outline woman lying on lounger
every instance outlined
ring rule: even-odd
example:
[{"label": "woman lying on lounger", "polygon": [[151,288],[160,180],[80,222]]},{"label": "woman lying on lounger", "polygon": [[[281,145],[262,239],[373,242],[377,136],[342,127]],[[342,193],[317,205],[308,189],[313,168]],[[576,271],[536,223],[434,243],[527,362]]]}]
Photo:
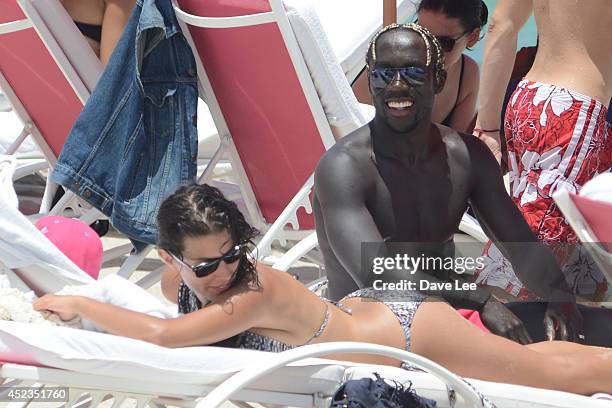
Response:
[{"label": "woman lying on lounger", "polygon": [[[164,291],[173,293],[184,316],[166,320],[130,311],[82,297],[47,295],[35,302],[35,309],[56,312],[64,321],[80,315],[110,333],[148,341],[168,347],[207,345],[237,336],[235,346],[263,350],[278,351],[305,344],[338,341],[366,342],[406,349],[431,359],[461,375],[479,379],[588,394],[600,391],[612,392],[612,350],[562,342],[547,342],[523,346],[501,337],[484,333],[461,317],[451,306],[440,301],[425,301],[425,296],[415,293],[398,298],[396,294],[367,289],[358,290],[336,304],[318,297],[290,275],[253,261],[248,250],[257,231],[249,226],[235,204],[223,197],[219,190],[206,185],[194,185],[182,188],[163,202],[159,211],[159,254],[168,267],[167,275],[178,274],[183,279],[172,286],[172,280],[165,279]],[[357,355],[334,355],[333,358],[381,364],[400,365],[389,358]]]}]

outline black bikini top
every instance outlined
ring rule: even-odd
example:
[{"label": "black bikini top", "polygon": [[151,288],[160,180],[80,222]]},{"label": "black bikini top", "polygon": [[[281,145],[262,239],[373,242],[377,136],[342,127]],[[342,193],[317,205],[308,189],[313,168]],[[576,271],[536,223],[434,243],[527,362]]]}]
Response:
[{"label": "black bikini top", "polygon": [[465,55],[462,54],[461,59],[460,73],[458,86],[456,100],[451,110],[444,120],[440,123],[445,126],[450,126],[450,121],[454,113],[458,103],[461,92],[463,77],[464,71],[464,67]]},{"label": "black bikini top", "polygon": [[76,25],[79,30],[83,35],[92,39],[98,42],[101,42],[102,27],[101,25],[97,25],[84,23],[76,21],[74,21]]}]

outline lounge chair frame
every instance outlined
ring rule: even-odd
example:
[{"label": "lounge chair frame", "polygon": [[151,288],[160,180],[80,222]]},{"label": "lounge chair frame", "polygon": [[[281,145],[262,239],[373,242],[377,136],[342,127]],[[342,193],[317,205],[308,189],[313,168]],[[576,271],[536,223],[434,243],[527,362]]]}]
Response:
[{"label": "lounge chair frame", "polygon": [[608,282],[612,282],[612,253],[608,252],[601,244],[605,238],[599,237],[595,234],[582,214],[574,202],[572,196],[576,196],[566,190],[559,189],[553,195],[553,199],[578,237],[581,242],[586,244],[584,246],[598,266],[600,271],[604,274]]}]

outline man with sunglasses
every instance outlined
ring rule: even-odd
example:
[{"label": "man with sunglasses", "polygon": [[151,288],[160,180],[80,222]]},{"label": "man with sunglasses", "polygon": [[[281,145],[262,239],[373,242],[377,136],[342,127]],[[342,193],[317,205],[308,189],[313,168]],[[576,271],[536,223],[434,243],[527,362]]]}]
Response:
[{"label": "man with sunglasses", "polygon": [[[373,121],[342,139],[323,156],[315,172],[314,207],[318,240],[324,256],[330,297],[337,300],[359,288],[370,286],[379,279],[394,283],[413,278],[441,284],[460,277],[443,270],[412,271],[408,273],[398,267],[387,269],[381,276],[373,273],[372,258],[362,257],[362,243],[418,243],[430,252],[419,254],[438,256],[452,247],[453,236],[470,201],[487,233],[499,243],[528,286],[543,296],[562,295],[567,308],[561,312],[559,303],[551,302],[546,312],[546,323],[554,336],[554,326],[559,337],[575,340],[580,329],[580,317],[560,270],[550,252],[539,244],[504,189],[499,167],[484,143],[470,135],[461,134],[431,121],[434,95],[442,89],[446,76],[440,44],[427,30],[416,24],[387,26],[375,36],[368,50],[369,85],[376,111]],[[479,310],[486,326],[493,332],[523,343],[532,341],[519,319],[484,289],[468,291],[436,291],[453,306]],[[520,247],[502,244],[503,241],[529,243]]]}]

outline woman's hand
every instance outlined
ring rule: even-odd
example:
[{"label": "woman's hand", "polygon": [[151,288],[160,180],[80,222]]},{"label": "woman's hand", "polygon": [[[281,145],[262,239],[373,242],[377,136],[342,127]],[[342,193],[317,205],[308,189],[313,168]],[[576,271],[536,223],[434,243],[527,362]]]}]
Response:
[{"label": "woman's hand", "polygon": [[64,296],[48,294],[35,301],[33,305],[34,310],[41,311],[49,311],[58,315],[61,320],[68,321],[73,319],[78,316],[79,316],[78,307],[80,297],[76,296]]}]

